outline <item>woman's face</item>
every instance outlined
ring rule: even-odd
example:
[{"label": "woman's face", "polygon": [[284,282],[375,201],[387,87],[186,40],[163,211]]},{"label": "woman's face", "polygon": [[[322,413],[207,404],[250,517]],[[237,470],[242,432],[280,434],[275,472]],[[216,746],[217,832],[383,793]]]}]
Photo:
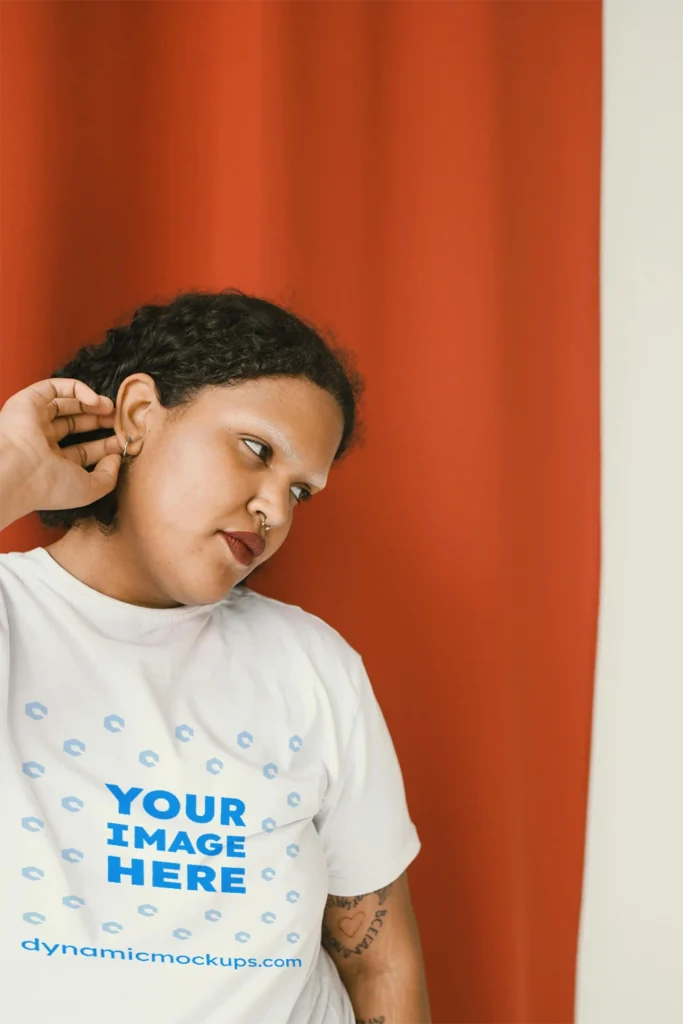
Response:
[{"label": "woman's face", "polygon": [[[120,440],[131,437],[128,451],[134,458],[119,488],[119,527],[113,544],[129,578],[133,574],[146,603],[162,605],[211,603],[219,599],[277,551],[288,535],[298,505],[323,490],[342,436],[344,417],[334,397],[304,378],[268,377],[229,386],[207,388],[186,408],[166,410],[158,401],[152,377],[137,373],[124,381],[118,394],[116,427]],[[259,533],[265,538],[265,551],[246,566],[236,558],[223,533],[231,531]],[[271,529],[264,535],[261,511]]]}]

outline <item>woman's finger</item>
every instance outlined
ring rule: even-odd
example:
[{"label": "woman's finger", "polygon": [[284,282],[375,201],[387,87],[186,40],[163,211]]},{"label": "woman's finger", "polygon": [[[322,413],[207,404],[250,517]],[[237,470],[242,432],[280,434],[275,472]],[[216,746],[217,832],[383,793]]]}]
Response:
[{"label": "woman's finger", "polygon": [[110,454],[100,461],[92,472],[88,474],[90,493],[89,501],[92,502],[112,491],[116,485],[121,463],[121,459],[117,458]]},{"label": "woman's finger", "polygon": [[80,433],[114,426],[115,414],[111,413],[104,416],[99,416],[92,413],[72,415],[61,416],[53,422],[53,432],[56,440],[59,441],[69,434]]},{"label": "woman's finger", "polygon": [[38,394],[47,404],[56,398],[74,398],[84,405],[90,408],[99,406],[103,403],[110,407],[105,411],[110,411],[114,404],[111,399],[105,396],[98,395],[90,386],[79,380],[71,378],[50,378],[37,382],[25,390]]},{"label": "woman's finger", "polygon": [[53,421],[59,417],[76,415],[84,413],[99,415],[109,415],[113,413],[115,409],[88,406],[76,399],[72,398],[55,398],[45,407],[50,420]]},{"label": "woman's finger", "polygon": [[49,419],[53,421],[57,418],[76,415],[86,412],[90,414],[94,414],[92,406],[84,406],[79,400],[72,398],[54,398],[47,406],[47,411]]},{"label": "woman's finger", "polygon": [[107,455],[115,454],[122,455],[122,448],[116,435],[82,444],[73,445],[60,450],[60,454],[68,460],[85,467],[96,463]]}]

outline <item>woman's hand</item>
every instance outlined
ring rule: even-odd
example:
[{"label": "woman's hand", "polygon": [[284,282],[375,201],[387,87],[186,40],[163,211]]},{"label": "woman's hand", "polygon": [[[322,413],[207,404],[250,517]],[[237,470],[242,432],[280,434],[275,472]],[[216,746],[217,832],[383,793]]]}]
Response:
[{"label": "woman's hand", "polygon": [[[67,435],[114,426],[114,404],[110,398],[98,395],[82,381],[66,378],[51,378],[34,384],[10,397],[0,411],[0,529],[31,511],[77,508],[91,504],[115,488],[121,463],[121,448],[116,435],[63,449],[57,443]],[[84,467],[95,464],[95,468],[89,473]]]}]

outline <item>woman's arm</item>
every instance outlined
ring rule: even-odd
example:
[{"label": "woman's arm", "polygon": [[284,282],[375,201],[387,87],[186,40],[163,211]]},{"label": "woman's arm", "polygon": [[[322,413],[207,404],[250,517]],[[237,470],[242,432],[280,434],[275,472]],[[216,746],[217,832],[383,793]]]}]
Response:
[{"label": "woman's arm", "polygon": [[332,957],[351,999],[357,1021],[366,1024],[430,1024],[430,1012],[419,933],[410,897],[406,872],[394,882],[372,893],[351,897],[329,895],[323,918],[322,944]]}]

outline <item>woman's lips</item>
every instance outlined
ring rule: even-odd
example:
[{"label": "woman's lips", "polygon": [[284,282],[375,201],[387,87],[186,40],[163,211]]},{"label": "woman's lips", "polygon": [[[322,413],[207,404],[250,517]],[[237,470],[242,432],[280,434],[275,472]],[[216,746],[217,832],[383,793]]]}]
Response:
[{"label": "woman's lips", "polygon": [[255,558],[259,558],[264,552],[266,545],[264,538],[258,533],[242,531],[221,531],[235,559],[241,564],[249,566]]}]

